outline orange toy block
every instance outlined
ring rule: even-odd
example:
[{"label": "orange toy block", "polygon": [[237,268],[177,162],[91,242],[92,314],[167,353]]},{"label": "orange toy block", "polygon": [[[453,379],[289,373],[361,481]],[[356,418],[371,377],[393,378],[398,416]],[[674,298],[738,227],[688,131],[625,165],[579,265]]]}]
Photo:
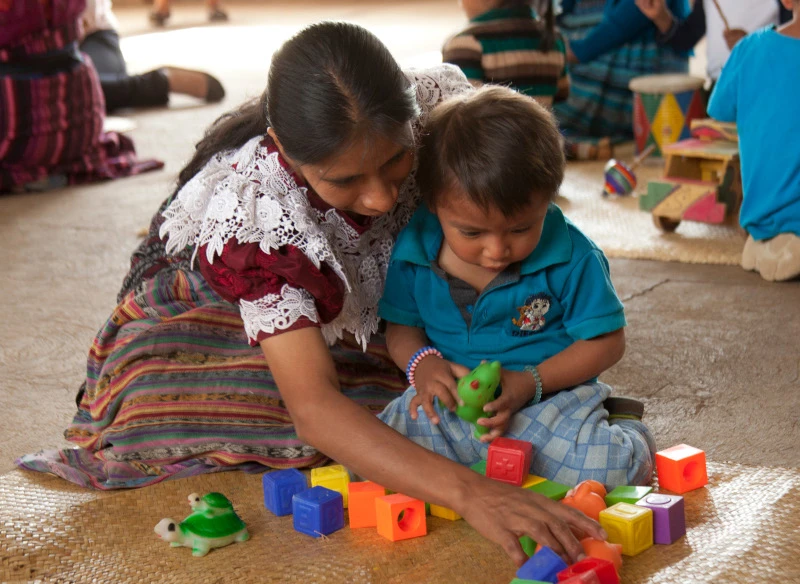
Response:
[{"label": "orange toy block", "polygon": [[385,488],[375,483],[368,481],[362,482],[348,483],[349,505],[349,524],[351,528],[374,527],[377,525],[376,513],[376,506],[375,502],[377,498],[385,496],[386,492]]},{"label": "orange toy block", "polygon": [[588,480],[579,484],[568,492],[566,496],[562,499],[562,503],[572,507],[581,511],[590,518],[599,522],[599,513],[603,510],[607,508],[604,498],[606,491],[602,484],[596,481]]},{"label": "orange toy block", "polygon": [[380,535],[392,541],[398,541],[426,535],[427,531],[425,505],[422,501],[400,494],[395,494],[377,498],[375,502],[376,508],[377,530]]},{"label": "orange toy block", "polygon": [[708,483],[705,453],[701,450],[685,444],[681,444],[656,453],[656,463],[659,485],[664,489],[680,494],[700,488]]}]

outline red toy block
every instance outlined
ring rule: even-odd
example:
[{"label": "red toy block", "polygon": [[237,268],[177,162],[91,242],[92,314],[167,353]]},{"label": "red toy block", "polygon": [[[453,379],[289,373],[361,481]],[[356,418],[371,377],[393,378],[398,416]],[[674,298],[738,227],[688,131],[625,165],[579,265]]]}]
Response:
[{"label": "red toy block", "polygon": [[378,533],[392,541],[397,541],[427,535],[425,505],[422,501],[400,494],[393,494],[375,499],[377,526]]},{"label": "red toy block", "polygon": [[588,557],[559,572],[557,576],[559,582],[571,581],[574,577],[589,573],[595,573],[599,584],[619,584],[619,578],[616,570],[613,564],[606,560],[592,557]]},{"label": "red toy block", "polygon": [[531,443],[523,441],[501,437],[493,440],[488,448],[487,467],[487,476],[495,480],[512,484],[520,487],[529,473],[533,452],[533,447]]},{"label": "red toy block", "polygon": [[659,485],[664,489],[680,494],[700,488],[708,483],[705,453],[701,450],[685,444],[681,444],[656,453],[656,463]]},{"label": "red toy block", "polygon": [[589,571],[576,575],[565,580],[559,581],[559,584],[602,584],[597,575],[594,571]]},{"label": "red toy block", "polygon": [[351,528],[372,527],[377,526],[376,511],[375,500],[379,497],[385,496],[386,492],[385,488],[370,481],[348,483],[349,505],[349,524]]}]

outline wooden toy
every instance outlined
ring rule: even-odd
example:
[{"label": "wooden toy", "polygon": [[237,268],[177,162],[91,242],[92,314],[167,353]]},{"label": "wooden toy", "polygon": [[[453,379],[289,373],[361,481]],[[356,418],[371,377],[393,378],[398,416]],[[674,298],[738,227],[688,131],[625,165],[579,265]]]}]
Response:
[{"label": "wooden toy", "polygon": [[701,450],[685,444],[681,444],[656,453],[656,465],[659,485],[664,489],[680,494],[700,488],[708,483],[705,453]]},{"label": "wooden toy", "polygon": [[622,555],[634,556],[653,546],[653,514],[651,509],[625,503],[618,503],[613,506],[601,511],[599,517],[600,524],[608,534],[608,542],[622,544]]},{"label": "wooden toy", "polygon": [[277,516],[284,516],[292,513],[292,499],[293,495],[308,489],[308,483],[305,475],[296,469],[287,469],[268,472],[263,475],[262,484],[265,507]]},{"label": "wooden toy", "polygon": [[488,448],[487,467],[487,476],[495,480],[508,483],[517,486],[521,486],[524,479],[528,476],[532,460],[533,448],[531,443],[523,441],[501,437],[493,440]]},{"label": "wooden toy", "polygon": [[[675,230],[683,219],[715,224],[723,223],[727,217],[735,215],[741,203],[742,191],[738,142],[709,138],[713,132],[713,125],[703,120],[704,124],[693,124],[694,131],[703,138],[694,137],[665,147],[666,164],[663,178],[649,181],[647,193],[639,198],[640,209],[651,211],[655,225],[663,231],[670,232]],[[717,128],[723,127],[716,123]]]},{"label": "wooden toy", "polygon": [[349,505],[348,509],[349,517],[349,524],[351,528],[373,527],[377,526],[376,511],[376,507],[375,503],[376,499],[386,495],[386,489],[378,484],[368,481],[362,482],[352,482],[348,484],[348,493]]},{"label": "wooden toy", "polygon": [[527,488],[545,481],[546,479],[543,477],[531,474],[528,474],[523,481],[521,485],[522,488]]},{"label": "wooden toy", "polygon": [[588,556],[603,559],[611,562],[618,572],[621,568],[623,563],[622,556],[622,548],[621,544],[610,543],[605,541],[591,538],[584,538],[581,542],[584,552]]},{"label": "wooden toy", "polygon": [[416,499],[400,494],[394,494],[375,499],[376,509],[377,529],[379,534],[392,541],[398,541],[426,535],[427,531],[424,503]]},{"label": "wooden toy", "polygon": [[567,581],[576,576],[587,573],[595,573],[600,584],[619,584],[620,580],[616,569],[612,563],[603,559],[590,557],[582,560],[568,567],[557,574],[558,582]]},{"label": "wooden toy", "polygon": [[[591,481],[591,485],[589,481],[584,481],[569,491],[562,500],[562,503],[572,507],[581,511],[593,520],[598,521],[600,511],[604,510],[607,506],[603,497],[605,494],[605,489],[601,484],[596,481]],[[601,490],[602,495],[596,491],[598,485]]]},{"label": "wooden toy", "polygon": [[653,521],[654,543],[659,544],[671,544],[681,537],[686,533],[684,502],[683,497],[676,495],[659,494],[650,494],[639,501],[635,505],[650,508],[653,513]]},{"label": "wooden toy", "polygon": [[433,504],[430,504],[430,515],[454,521],[462,519],[463,518],[451,509]]},{"label": "wooden toy", "polygon": [[694,119],[691,124],[691,132],[692,136],[701,140],[709,142],[714,141],[726,141],[738,143],[738,130],[735,123],[718,121],[711,118]]},{"label": "wooden toy", "polygon": [[491,417],[492,414],[483,411],[484,406],[495,399],[495,393],[500,382],[501,372],[501,365],[498,361],[481,363],[467,375],[459,380],[457,386],[457,391],[464,404],[456,407],[456,416],[474,425],[474,438],[479,438],[488,432],[488,428],[476,424],[479,418]]},{"label": "wooden toy", "polygon": [[634,92],[633,119],[635,143],[637,152],[642,153],[651,143],[656,145],[655,156],[662,156],[664,149],[668,145],[690,137],[692,119],[706,117],[706,105],[702,90],[704,79],[683,74],[658,74],[633,78],[629,84],[630,91]]},{"label": "wooden toy", "polygon": [[340,493],[321,486],[315,486],[293,496],[293,524],[296,531],[315,537],[324,536],[343,528],[344,520],[343,497]]},{"label": "wooden toy", "polygon": [[542,546],[534,555],[530,557],[516,573],[517,578],[532,580],[539,580],[547,582],[556,582],[558,573],[567,568],[567,565],[553,550],[546,546]]},{"label": "wooden toy", "polygon": [[568,486],[548,480],[544,480],[525,488],[526,489],[543,495],[553,500],[562,500],[570,489]]},{"label": "wooden toy", "polygon": [[605,496],[605,502],[608,507],[620,502],[625,502],[630,504],[634,504],[641,499],[653,491],[653,487],[641,486],[618,486]]},{"label": "wooden toy", "polygon": [[180,523],[168,518],[163,519],[155,526],[154,531],[158,537],[170,543],[171,547],[192,547],[192,555],[197,557],[204,556],[212,549],[225,546],[235,542],[243,542],[249,540],[249,534],[244,523],[235,512],[231,503],[225,496],[219,493],[209,493],[193,502],[197,503],[195,510]]},{"label": "wooden toy", "polygon": [[331,465],[329,466],[311,469],[311,486],[321,486],[340,493],[343,498],[344,509],[348,507],[348,485],[350,481],[349,471],[342,465]]},{"label": "wooden toy", "polygon": [[641,163],[646,158],[655,150],[656,144],[651,144],[638,156],[634,160],[630,166],[613,158],[609,160],[604,169],[604,185],[603,196],[607,196],[612,194],[623,195],[628,195],[633,192],[637,185],[637,179],[634,171]]}]

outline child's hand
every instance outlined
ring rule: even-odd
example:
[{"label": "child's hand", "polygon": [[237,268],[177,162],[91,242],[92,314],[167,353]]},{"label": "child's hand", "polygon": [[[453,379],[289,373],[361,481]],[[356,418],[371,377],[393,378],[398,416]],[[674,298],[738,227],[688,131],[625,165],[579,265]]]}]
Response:
[{"label": "child's hand", "polygon": [[417,410],[420,404],[430,420],[434,424],[438,424],[440,420],[433,406],[433,398],[438,397],[440,403],[450,411],[454,411],[457,404],[462,404],[457,392],[457,379],[468,374],[470,370],[460,365],[440,358],[434,355],[430,355],[421,360],[417,366],[414,375],[417,395],[410,401],[409,410],[412,419],[416,420],[418,415]]},{"label": "child's hand", "polygon": [[488,442],[504,434],[507,430],[512,416],[524,406],[532,398],[531,387],[535,387],[534,379],[530,373],[523,371],[511,371],[503,369],[501,378],[502,392],[500,397],[484,406],[485,413],[494,412],[495,416],[488,418],[479,418],[477,423],[490,429],[488,433],[481,437],[481,442]]},{"label": "child's hand", "polygon": [[743,38],[748,34],[745,30],[739,29],[726,29],[723,34],[727,45],[730,50],[733,50],[734,46]]}]

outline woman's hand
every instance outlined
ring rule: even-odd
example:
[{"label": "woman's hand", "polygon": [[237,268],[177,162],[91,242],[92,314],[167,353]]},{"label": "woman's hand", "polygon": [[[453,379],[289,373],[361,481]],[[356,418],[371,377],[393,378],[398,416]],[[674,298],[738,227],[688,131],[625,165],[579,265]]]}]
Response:
[{"label": "woman's hand", "polygon": [[495,416],[484,418],[479,418],[476,424],[489,428],[489,432],[481,437],[481,442],[489,442],[502,435],[507,431],[511,419],[533,396],[535,389],[535,382],[533,376],[528,372],[512,371],[503,369],[501,378],[502,394],[495,400],[486,404],[483,409],[488,413],[494,412]]},{"label": "woman's hand", "polygon": [[471,481],[464,502],[455,509],[479,532],[484,536],[500,545],[518,567],[528,559],[519,542],[520,536],[527,535],[539,544],[549,547],[570,564],[581,559],[585,555],[578,538],[589,537],[604,540],[608,537],[600,525],[579,511],[531,491],[492,480],[476,474],[475,480]]},{"label": "woman's hand", "polygon": [[673,21],[673,17],[666,4],[666,0],[635,0],[636,5],[642,13],[650,19],[657,27],[662,34],[667,32],[671,28]]},{"label": "woman's hand", "polygon": [[432,424],[438,424],[440,420],[433,406],[433,398],[437,396],[442,406],[453,412],[457,405],[462,403],[457,392],[457,379],[469,373],[467,368],[434,355],[429,355],[422,359],[417,365],[414,375],[417,395],[409,402],[409,412],[412,419],[416,420],[418,416],[417,408],[421,405]]}]

